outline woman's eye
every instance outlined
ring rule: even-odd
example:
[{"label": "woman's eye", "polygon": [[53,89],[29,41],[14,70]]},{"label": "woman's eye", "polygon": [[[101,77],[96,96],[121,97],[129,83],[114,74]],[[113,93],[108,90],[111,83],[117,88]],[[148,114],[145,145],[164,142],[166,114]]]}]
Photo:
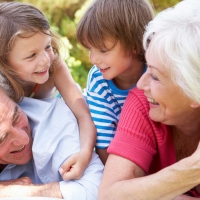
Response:
[{"label": "woman's eye", "polygon": [[150,74],[151,78],[154,80],[158,81],[159,80],[154,74]]}]

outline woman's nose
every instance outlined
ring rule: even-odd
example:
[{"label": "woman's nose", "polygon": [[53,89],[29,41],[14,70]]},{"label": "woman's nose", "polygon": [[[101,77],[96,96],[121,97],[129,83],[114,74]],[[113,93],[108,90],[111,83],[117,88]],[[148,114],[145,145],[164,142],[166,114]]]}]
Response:
[{"label": "woman's nose", "polygon": [[143,90],[149,90],[149,76],[146,71],[140,78],[137,83],[137,88]]}]

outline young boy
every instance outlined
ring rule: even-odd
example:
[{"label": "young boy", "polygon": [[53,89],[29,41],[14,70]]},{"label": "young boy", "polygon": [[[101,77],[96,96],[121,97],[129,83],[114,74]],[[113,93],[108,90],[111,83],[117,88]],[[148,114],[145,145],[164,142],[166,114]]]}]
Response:
[{"label": "young boy", "polygon": [[130,89],[134,88],[137,82],[145,70],[146,68],[145,63],[144,52],[142,42],[145,26],[153,19],[154,13],[153,9],[147,0],[94,0],[94,1],[82,17],[77,28],[77,36],[78,42],[90,51],[90,60],[94,65],[89,73],[86,91],[87,91],[87,102],[89,106],[92,117],[97,129],[97,134],[96,151],[105,165],[108,155],[106,151],[115,134],[122,107]]}]

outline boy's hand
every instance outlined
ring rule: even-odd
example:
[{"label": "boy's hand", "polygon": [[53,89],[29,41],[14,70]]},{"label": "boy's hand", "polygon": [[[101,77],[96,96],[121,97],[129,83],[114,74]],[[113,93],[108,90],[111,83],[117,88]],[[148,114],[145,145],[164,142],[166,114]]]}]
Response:
[{"label": "boy's hand", "polygon": [[91,153],[85,152],[82,150],[77,153],[73,155],[68,159],[64,162],[59,170],[60,173],[64,181],[65,180],[76,179],[80,179],[82,176],[84,171],[89,164],[91,157]]}]

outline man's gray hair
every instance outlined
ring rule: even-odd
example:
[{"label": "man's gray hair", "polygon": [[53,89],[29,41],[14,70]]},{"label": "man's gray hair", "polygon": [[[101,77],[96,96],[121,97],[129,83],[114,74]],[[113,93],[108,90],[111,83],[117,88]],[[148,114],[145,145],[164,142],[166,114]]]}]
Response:
[{"label": "man's gray hair", "polygon": [[143,44],[145,49],[151,51],[162,64],[170,71],[172,79],[182,90],[187,96],[199,103],[200,103],[200,0],[184,0],[176,5],[175,7],[166,9],[160,13],[148,24],[143,40]]},{"label": "man's gray hair", "polygon": [[13,89],[6,78],[0,73],[0,89],[1,89],[12,99],[14,99],[14,94]]}]

